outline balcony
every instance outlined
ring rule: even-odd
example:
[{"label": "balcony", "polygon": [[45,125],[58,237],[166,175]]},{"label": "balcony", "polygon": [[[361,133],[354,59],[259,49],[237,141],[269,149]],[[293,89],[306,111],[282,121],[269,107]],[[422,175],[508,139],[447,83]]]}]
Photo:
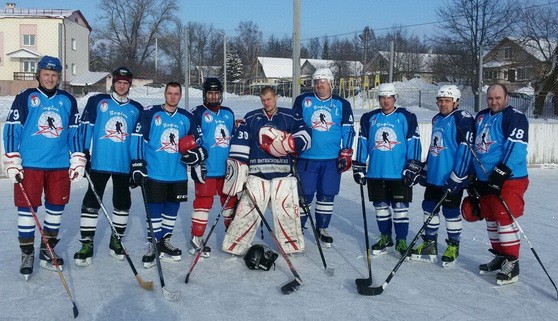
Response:
[{"label": "balcony", "polygon": [[14,72],[14,80],[35,80],[35,73],[33,72]]}]

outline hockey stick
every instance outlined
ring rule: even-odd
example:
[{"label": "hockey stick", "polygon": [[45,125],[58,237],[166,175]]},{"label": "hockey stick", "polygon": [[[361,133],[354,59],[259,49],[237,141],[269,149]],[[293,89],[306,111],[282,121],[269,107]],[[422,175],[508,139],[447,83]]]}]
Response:
[{"label": "hockey stick", "polygon": [[[520,225],[512,213],[507,203],[500,194],[498,197],[500,201],[501,201],[507,213],[517,227],[520,232],[528,244],[533,254],[545,273],[555,289],[557,293],[557,300],[558,298],[558,289],[555,283],[547,271],[538,254]],[[474,158],[485,175],[485,176],[490,177],[488,172],[482,163],[478,155],[473,148],[469,143],[461,129],[462,128],[458,128]]]},{"label": "hockey stick", "polygon": [[146,194],[144,184],[141,184],[141,188],[144,206],[146,212],[151,242],[154,248],[155,254],[155,258],[158,272],[162,289],[163,297],[170,301],[177,301],[181,295],[181,291],[172,292],[166,289],[164,281],[163,273],[159,256],[159,251],[157,245],[155,236],[152,222],[148,207]]},{"label": "hockey stick", "polygon": [[53,250],[49,243],[44,231],[35,211],[34,210],[29,198],[22,183],[21,177],[18,175],[16,178],[19,186],[35,222],[40,233],[42,242],[43,242],[54,265],[61,281],[71,302],[73,306],[73,317],[77,318],[79,313],[78,309],[70,291],[68,285],[62,272],[62,269],[55,258]]},{"label": "hockey stick", "polygon": [[320,255],[325,271],[328,276],[334,276],[334,267],[328,267],[324,256],[322,247],[318,237],[317,229],[309,207],[306,201],[304,192],[302,184],[298,173],[298,169],[297,165],[296,160],[293,159],[293,170],[300,192],[302,200],[301,204],[305,213],[306,213],[309,218],[311,226]]},{"label": "hockey stick", "polygon": [[369,277],[365,279],[359,278],[355,279],[355,284],[356,282],[357,287],[371,286],[373,282],[372,276],[371,263],[371,253],[369,241],[368,228],[364,196],[364,189],[363,185],[360,185],[361,202],[362,206],[363,222],[364,227],[365,243],[367,251],[368,276]]},{"label": "hockey stick", "polygon": [[359,294],[369,296],[373,296],[377,295],[382,294],[385,289],[402,264],[406,259],[409,254],[419,238],[426,228],[427,226],[438,211],[443,202],[450,192],[446,190],[442,197],[436,205],[430,214],[424,222],[422,226],[413,239],[409,245],[406,252],[399,260],[396,264],[387,278],[381,286],[373,287],[360,286],[359,287],[357,283],[357,290]]},{"label": "hockey stick", "polygon": [[185,279],[185,283],[188,283],[190,275],[200,258],[202,253],[206,246],[208,242],[208,241],[212,234],[223,212],[231,197],[231,195],[228,195],[221,209],[209,231],[207,236],[202,245],[200,249],[196,254],[196,255],[188,272]]},{"label": "hockey stick", "polygon": [[266,227],[278,249],[280,253],[287,263],[291,271],[295,278],[294,280],[286,284],[281,287],[281,292],[284,294],[289,294],[299,289],[302,284],[302,281],[299,275],[295,269],[292,263],[283,249],[277,238],[274,234],[271,228],[264,215],[258,206],[256,201],[254,197],[247,187],[245,185],[245,191],[248,196],[253,204],[256,210]]},{"label": "hockey stick", "polygon": [[85,175],[90,187],[100,206],[111,228],[112,232],[116,237],[122,246],[124,255],[136,278],[141,287],[147,290],[154,290],[154,285],[153,281],[145,281],[141,278],[136,269],[133,263],[130,258],[128,253],[122,242],[121,238],[114,225],[112,220],[109,215],[104,205],[103,204],[101,199],[95,188],[88,172],[85,170]]}]

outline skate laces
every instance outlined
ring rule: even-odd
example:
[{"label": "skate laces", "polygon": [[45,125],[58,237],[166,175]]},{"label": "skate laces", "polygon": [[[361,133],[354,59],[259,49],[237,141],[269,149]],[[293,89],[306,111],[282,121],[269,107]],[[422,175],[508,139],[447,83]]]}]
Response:
[{"label": "skate laces", "polygon": [[31,266],[33,265],[34,253],[27,254],[23,253],[22,256],[22,266]]},{"label": "skate laces", "polygon": [[400,252],[402,252],[406,251],[408,247],[406,241],[407,240],[401,239],[399,240],[397,240],[395,249]]},{"label": "skate laces", "polygon": [[169,237],[162,239],[162,244],[164,248],[172,252],[176,250],[179,249],[172,245],[172,244]]},{"label": "skate laces", "polygon": [[449,244],[443,256],[452,258],[456,258],[457,256],[457,251],[458,247],[455,245]]},{"label": "skate laces", "polygon": [[330,236],[326,229],[324,228],[320,228],[319,231],[320,234],[325,237],[330,237]]},{"label": "skate laces", "polygon": [[111,237],[110,241],[111,249],[116,250],[114,251],[118,250],[119,251],[123,249],[120,241],[116,235],[112,234]]},{"label": "skate laces", "polygon": [[200,250],[204,242],[204,241],[203,237],[201,237],[193,236],[191,240],[192,247],[197,251],[198,250]]},{"label": "skate laces", "polygon": [[514,268],[517,261],[518,260],[512,260],[506,259],[503,264],[501,269],[501,273],[506,274],[507,274],[513,271]]},{"label": "skate laces", "polygon": [[79,251],[80,254],[86,254],[91,252],[93,248],[93,242],[82,242],[82,247]]},{"label": "skate laces", "polygon": [[390,236],[381,234],[380,238],[377,244],[377,245],[381,247],[385,247],[389,245],[391,243],[391,239]]},{"label": "skate laces", "polygon": [[155,254],[155,249],[154,245],[150,242],[149,244],[148,242],[148,250],[145,256],[154,256]]}]

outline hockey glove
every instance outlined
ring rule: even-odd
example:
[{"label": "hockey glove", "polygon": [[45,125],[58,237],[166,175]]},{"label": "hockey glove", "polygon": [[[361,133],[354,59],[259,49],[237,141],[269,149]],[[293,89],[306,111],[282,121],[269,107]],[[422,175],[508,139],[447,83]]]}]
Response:
[{"label": "hockey glove", "polygon": [[403,171],[403,183],[407,186],[411,187],[418,183],[419,181],[421,172],[423,167],[423,163],[417,160],[408,160],[404,170]]},{"label": "hockey glove", "polygon": [[207,150],[203,147],[198,146],[188,151],[181,158],[181,160],[180,160],[183,164],[193,166],[198,164],[201,162],[206,160],[208,156]]},{"label": "hockey glove", "polygon": [[366,164],[359,162],[355,162],[352,164],[353,172],[353,177],[355,182],[360,185],[365,185],[366,183]]},{"label": "hockey glove", "polygon": [[147,165],[145,161],[141,159],[135,159],[137,160],[132,160],[131,165],[131,174],[134,185],[143,186],[148,177],[147,170]]},{"label": "hockey glove", "polygon": [[488,187],[491,193],[498,196],[501,195],[501,190],[504,183],[511,175],[511,169],[503,163],[499,163],[494,169],[490,175],[488,181]]},{"label": "hockey glove", "polygon": [[276,157],[283,157],[291,153],[295,153],[295,143],[292,134],[286,132],[269,126],[263,126],[259,131],[258,137],[258,141],[260,148],[270,155]]},{"label": "hockey glove", "polygon": [[454,195],[458,193],[464,189],[467,186],[468,182],[467,176],[461,178],[456,175],[455,172],[452,171],[449,178],[447,180],[445,184],[444,189],[448,190],[449,194]]},{"label": "hockey glove", "polygon": [[424,163],[424,166],[421,171],[420,174],[418,183],[422,186],[426,186],[427,182],[427,167],[428,167],[426,163]]},{"label": "hockey glove", "polygon": [[337,168],[340,173],[342,173],[348,170],[352,167],[352,161],[353,149],[350,148],[340,149],[339,155],[337,161]]},{"label": "hockey glove", "polygon": [[201,161],[200,163],[191,167],[191,176],[194,181],[198,183],[204,184],[207,177],[207,169],[205,161]]},{"label": "hockey glove", "polygon": [[24,177],[24,171],[22,167],[22,160],[19,152],[10,152],[12,153],[7,153],[3,155],[3,165],[7,174],[9,178],[14,184],[22,181]]},{"label": "hockey glove", "polygon": [[248,165],[235,159],[228,158],[226,162],[227,167],[226,174],[223,186],[223,193],[229,195],[233,196],[242,191],[247,180],[248,176]]},{"label": "hockey glove", "polygon": [[72,153],[70,158],[69,177],[72,182],[77,182],[81,180],[83,178],[87,163],[87,159],[85,154],[80,152],[76,152]]},{"label": "hockey glove", "polygon": [[88,173],[90,173],[91,167],[91,158],[90,151],[88,150],[84,150],[85,157],[87,161],[86,163],[85,170]]},{"label": "hockey glove", "polygon": [[472,196],[468,196],[463,199],[461,206],[461,213],[464,220],[468,222],[474,222],[478,221],[483,220],[481,213],[480,206],[478,198]]}]

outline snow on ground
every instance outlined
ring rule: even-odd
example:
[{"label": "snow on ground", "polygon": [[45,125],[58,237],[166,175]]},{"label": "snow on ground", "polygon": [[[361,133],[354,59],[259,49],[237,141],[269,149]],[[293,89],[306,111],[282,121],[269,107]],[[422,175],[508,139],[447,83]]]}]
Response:
[{"label": "snow on ground", "polygon": [[[478,275],[478,265],[491,260],[484,222],[464,223],[459,261],[454,268],[443,268],[438,264],[405,261],[382,295],[370,297],[358,295],[353,279],[368,276],[362,217],[360,191],[347,172],[342,179],[341,194],[337,197],[330,231],[334,239],[333,247],[324,251],[328,266],[335,267],[334,277],[325,274],[311,231],[306,232],[306,250],[304,254],[291,256],[291,260],[304,282],[300,290],[290,295],[281,294],[280,287],[294,278],[282,257],[278,257],[276,269],[268,272],[248,270],[241,258],[234,258],[220,250],[224,229],[220,221],[208,244],[213,248],[212,257],[200,261],[192,272],[189,283],[184,285],[184,279],[193,259],[186,251],[181,262],[163,262],[164,279],[168,289],[182,294],[178,302],[166,301],[162,295],[156,268],[145,270],[141,264],[141,257],[146,251],[144,211],[140,190],[132,190],[133,202],[128,232],[123,241],[141,277],[156,282],[155,292],[146,291],[140,287],[126,261],[117,261],[108,254],[109,228],[102,214],[99,223],[92,266],[81,268],[72,263],[73,253],[79,249],[79,220],[80,204],[86,188],[85,180],[73,185],[71,199],[63,216],[60,243],[56,249],[66,262],[64,274],[80,313],[79,320],[372,320],[555,320],[558,313],[557,293],[524,241],[521,251],[521,271],[519,283],[506,286],[496,286],[494,276]],[[17,238],[17,216],[12,201],[12,186],[8,179],[0,179],[0,209],[4,219],[0,232],[4,242],[0,250],[0,277],[3,292],[0,301],[1,320],[72,320],[71,305],[57,273],[40,268],[36,259],[34,273],[26,283],[18,272],[20,256]],[[558,179],[558,166],[529,168],[531,183],[526,195],[526,215],[518,220],[553,279],[558,282],[558,261],[555,238],[558,221],[555,183]],[[173,239],[174,244],[185,250],[190,229],[191,199],[181,207]],[[381,284],[399,260],[392,254],[372,259],[372,272],[375,286]],[[421,199],[424,189],[420,186],[414,190],[414,201],[411,206],[409,242],[422,225]],[[371,203],[366,202],[370,244],[379,237]],[[268,233],[264,231],[264,239],[257,235],[255,243],[265,243],[274,248]],[[109,184],[104,203],[110,212],[112,189]],[[445,251],[445,230],[441,227],[439,252]],[[209,225],[213,224],[218,208],[210,213]],[[42,221],[45,209],[41,207],[38,214]]]}]

